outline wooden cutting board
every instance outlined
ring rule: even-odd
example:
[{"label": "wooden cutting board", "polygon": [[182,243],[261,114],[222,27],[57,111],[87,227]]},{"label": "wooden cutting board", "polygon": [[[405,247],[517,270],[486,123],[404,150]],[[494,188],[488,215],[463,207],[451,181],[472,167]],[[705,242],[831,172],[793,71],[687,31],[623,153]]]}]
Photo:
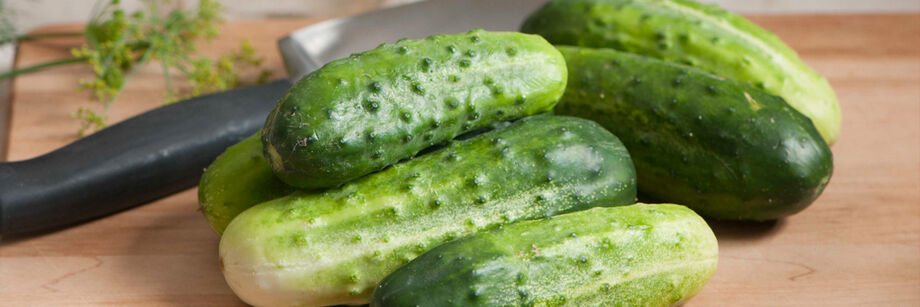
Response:
[{"label": "wooden cutting board", "polygon": [[[835,174],[823,195],[807,211],[774,223],[711,223],[721,244],[718,273],[687,306],[814,306],[819,305],[920,306],[920,99],[920,15],[835,15],[831,16],[754,16],[753,21],[775,32],[799,52],[806,62],[829,78],[841,101],[844,121],[840,141],[834,146]],[[18,306],[27,305],[242,305],[222,279],[217,260],[218,236],[210,230],[198,210],[195,188],[144,206],[59,232],[29,239],[0,242],[0,305]],[[89,76],[85,68],[72,65],[18,78],[15,83],[9,157],[12,161],[37,156],[74,140],[78,123],[68,115],[87,102],[86,93],[73,92],[78,79]],[[204,50],[211,55],[234,48],[245,37],[267,58],[265,64],[280,77],[284,72],[275,48],[275,39],[311,22],[307,20],[269,20],[225,24],[222,37]],[[162,71],[150,67],[138,73],[109,114],[113,122],[158,105],[162,100]],[[68,49],[79,41],[59,40],[21,45],[17,62],[19,67],[65,56]],[[39,31],[61,30],[59,26]]]}]

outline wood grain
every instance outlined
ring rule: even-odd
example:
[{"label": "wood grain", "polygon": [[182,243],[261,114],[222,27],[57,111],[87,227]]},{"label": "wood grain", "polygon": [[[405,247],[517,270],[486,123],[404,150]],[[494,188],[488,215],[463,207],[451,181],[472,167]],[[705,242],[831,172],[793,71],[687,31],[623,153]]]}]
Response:
[{"label": "wood grain", "polygon": [[[827,16],[753,16],[755,22],[771,30],[799,51],[804,60],[830,79],[841,101],[844,122],[840,140],[834,147],[835,173],[827,190],[807,211],[774,223],[746,223],[710,222],[719,237],[721,255],[716,276],[687,306],[920,306],[920,15],[831,15]],[[195,189],[95,222],[28,240],[4,242],[0,246],[0,301],[4,305],[136,305],[140,306],[205,305],[225,306],[242,304],[224,283],[216,259],[218,236],[211,231],[197,210]],[[74,66],[56,69],[16,79],[9,158],[15,160],[36,156],[72,141],[78,124],[67,115],[86,103],[86,94],[72,92],[78,79],[89,75],[83,68]],[[211,54],[232,48],[240,38],[248,37],[267,59],[267,65],[281,77],[283,71],[273,41],[291,30],[310,23],[304,20],[272,20],[226,24],[223,37],[204,50]],[[113,122],[158,105],[162,89],[161,70],[145,69],[139,73],[110,114]],[[60,42],[22,44],[17,65],[21,66],[63,56],[75,42]]]}]

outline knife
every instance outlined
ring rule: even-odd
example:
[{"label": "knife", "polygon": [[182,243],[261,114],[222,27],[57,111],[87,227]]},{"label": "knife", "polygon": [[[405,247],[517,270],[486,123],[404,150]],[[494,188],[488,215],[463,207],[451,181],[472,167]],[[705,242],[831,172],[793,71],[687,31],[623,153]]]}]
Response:
[{"label": "knife", "polygon": [[547,0],[429,0],[383,9],[364,14],[325,21],[296,31],[278,41],[278,46],[290,79],[202,96],[155,109],[126,120],[44,155],[27,160],[0,163],[0,237],[23,236],[46,232],[105,216],[161,198],[196,185],[205,167],[225,149],[260,129],[271,109],[292,84],[289,80],[297,80],[333,60],[403,38],[422,38],[434,34],[463,32],[476,28],[491,30],[515,31],[526,16]]}]

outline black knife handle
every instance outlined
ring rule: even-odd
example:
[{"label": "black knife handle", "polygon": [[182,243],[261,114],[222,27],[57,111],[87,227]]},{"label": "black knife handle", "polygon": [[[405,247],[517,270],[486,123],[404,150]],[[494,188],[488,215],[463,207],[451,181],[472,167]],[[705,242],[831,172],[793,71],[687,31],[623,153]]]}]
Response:
[{"label": "black knife handle", "polygon": [[262,126],[267,115],[290,86],[290,82],[284,80],[195,98],[156,109],[126,120],[44,155],[24,161],[0,163],[0,234],[6,237],[48,231],[111,214],[181,191],[197,184],[204,168],[229,146],[256,132]]}]

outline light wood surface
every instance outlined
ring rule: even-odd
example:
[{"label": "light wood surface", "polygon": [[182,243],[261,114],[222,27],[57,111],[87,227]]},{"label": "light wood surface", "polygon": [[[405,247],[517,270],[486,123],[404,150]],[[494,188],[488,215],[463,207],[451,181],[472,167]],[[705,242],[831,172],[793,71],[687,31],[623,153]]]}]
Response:
[{"label": "light wood surface", "polygon": [[[920,306],[920,76],[920,15],[840,15],[836,16],[752,16],[753,21],[775,32],[800,53],[804,60],[830,79],[841,101],[844,122],[840,140],[833,148],[836,172],[824,194],[806,211],[776,223],[741,223],[711,222],[720,242],[720,262],[715,278],[686,306]],[[59,232],[28,239],[0,243],[0,305],[214,305],[221,306],[242,304],[225,284],[217,264],[218,236],[209,229],[197,208],[196,191],[192,189],[145,206]],[[16,79],[9,158],[15,160],[36,156],[73,141],[78,123],[67,115],[86,103],[86,94],[72,91],[78,79],[89,75],[85,69],[74,65]],[[267,59],[267,65],[281,77],[284,71],[274,48],[274,39],[310,22],[303,19],[230,23],[224,27],[224,35],[205,50],[210,53],[234,47],[239,39],[247,36]],[[132,81],[110,114],[114,122],[159,104],[163,82],[159,70],[145,69]],[[21,46],[17,65],[22,66],[64,56],[73,40],[48,43],[29,43]]]}]

